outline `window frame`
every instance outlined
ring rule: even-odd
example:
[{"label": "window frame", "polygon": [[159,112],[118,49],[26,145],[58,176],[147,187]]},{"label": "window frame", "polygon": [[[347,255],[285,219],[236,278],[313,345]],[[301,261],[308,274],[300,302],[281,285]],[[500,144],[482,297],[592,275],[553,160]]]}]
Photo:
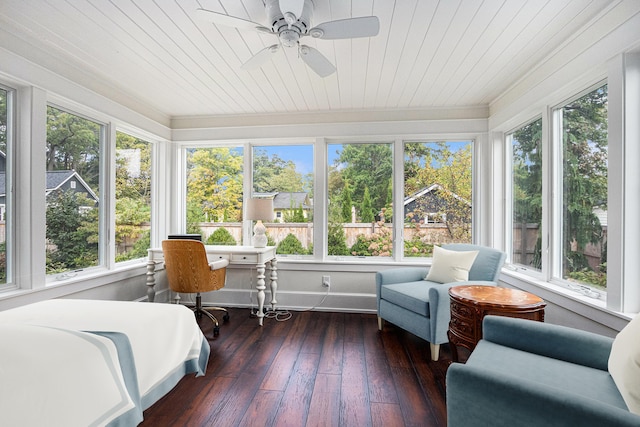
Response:
[{"label": "window frame", "polygon": [[506,200],[510,202],[505,204],[505,223],[509,224],[506,228],[505,237],[506,243],[507,261],[510,265],[512,269],[531,276],[539,280],[545,280],[546,275],[545,272],[548,268],[549,263],[546,255],[546,251],[542,249],[541,258],[541,270],[529,268],[525,265],[513,263],[512,256],[514,250],[513,245],[513,198],[514,194],[513,165],[513,134],[519,130],[539,120],[542,120],[541,142],[540,147],[542,151],[541,156],[542,164],[541,179],[542,215],[540,227],[540,232],[542,239],[542,247],[545,247],[547,223],[545,220],[545,215],[549,210],[549,204],[546,197],[547,187],[545,178],[549,172],[545,169],[547,162],[549,149],[546,143],[549,139],[545,137],[548,125],[545,126],[546,121],[543,115],[538,115],[513,127],[504,133],[506,152],[505,172],[509,179],[505,181]]},{"label": "window frame", "polygon": [[0,291],[14,289],[17,287],[14,275],[16,266],[15,261],[15,244],[16,239],[15,226],[16,210],[15,175],[15,157],[17,122],[17,93],[16,89],[0,83],[0,89],[6,92],[6,119],[7,127],[6,131],[5,174],[5,205],[4,209],[5,219],[5,282],[0,284]]}]

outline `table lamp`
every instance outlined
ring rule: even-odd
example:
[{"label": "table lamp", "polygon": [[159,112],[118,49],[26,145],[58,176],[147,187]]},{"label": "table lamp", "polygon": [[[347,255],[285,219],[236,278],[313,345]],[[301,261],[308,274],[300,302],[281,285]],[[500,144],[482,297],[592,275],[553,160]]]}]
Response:
[{"label": "table lamp", "polygon": [[246,208],[247,219],[256,221],[254,228],[253,245],[257,248],[261,248],[266,247],[267,242],[266,229],[261,220],[273,220],[273,200],[265,198],[251,198],[247,200],[247,210]]}]

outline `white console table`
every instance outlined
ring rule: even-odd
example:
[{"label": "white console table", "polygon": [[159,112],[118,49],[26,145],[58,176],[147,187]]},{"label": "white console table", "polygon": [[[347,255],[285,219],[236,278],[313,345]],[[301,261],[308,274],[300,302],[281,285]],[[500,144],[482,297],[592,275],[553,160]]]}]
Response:
[{"label": "white console table", "polygon": [[[256,248],[248,246],[205,245],[207,256],[210,261],[221,259],[227,259],[231,265],[238,265],[257,268],[257,280],[256,284],[258,305],[258,310],[257,314],[259,325],[263,324],[264,315],[265,285],[265,277],[266,265],[269,264],[270,273],[271,305],[274,310],[277,303],[276,299],[277,283],[277,271],[276,246],[270,246],[263,248]],[[164,261],[162,248],[152,248],[148,250],[147,275],[147,291],[149,302],[153,302],[155,298],[155,269],[156,265]]]}]

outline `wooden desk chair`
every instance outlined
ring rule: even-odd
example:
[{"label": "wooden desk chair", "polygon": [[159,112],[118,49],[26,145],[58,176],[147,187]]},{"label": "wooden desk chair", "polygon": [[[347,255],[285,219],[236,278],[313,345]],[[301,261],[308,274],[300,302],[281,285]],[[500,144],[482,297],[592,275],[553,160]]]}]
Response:
[{"label": "wooden desk chair", "polygon": [[162,242],[164,260],[167,277],[170,289],[176,293],[175,303],[179,303],[181,293],[196,293],[196,302],[193,310],[197,318],[201,318],[203,314],[210,318],[214,324],[213,337],[219,336],[219,324],[217,319],[209,310],[224,312],[223,320],[228,322],[229,318],[227,310],[221,307],[202,307],[201,293],[213,291],[223,288],[225,284],[228,260],[218,260],[210,263],[207,258],[204,244],[200,241],[181,239],[170,239]]}]

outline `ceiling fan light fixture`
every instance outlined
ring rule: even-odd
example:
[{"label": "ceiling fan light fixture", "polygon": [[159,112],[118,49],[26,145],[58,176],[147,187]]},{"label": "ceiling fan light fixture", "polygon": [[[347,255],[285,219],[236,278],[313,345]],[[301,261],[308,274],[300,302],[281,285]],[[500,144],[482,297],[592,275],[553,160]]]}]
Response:
[{"label": "ceiling fan light fixture", "polygon": [[289,27],[296,22],[298,18],[292,13],[290,12],[286,12],[283,16],[285,21],[289,26]]},{"label": "ceiling fan light fixture", "polygon": [[279,34],[280,42],[286,47],[292,47],[297,46],[300,35],[297,31],[291,30],[282,30]]},{"label": "ceiling fan light fixture", "polygon": [[322,29],[318,28],[313,28],[309,31],[309,35],[313,38],[320,38],[324,35],[324,31]]}]

